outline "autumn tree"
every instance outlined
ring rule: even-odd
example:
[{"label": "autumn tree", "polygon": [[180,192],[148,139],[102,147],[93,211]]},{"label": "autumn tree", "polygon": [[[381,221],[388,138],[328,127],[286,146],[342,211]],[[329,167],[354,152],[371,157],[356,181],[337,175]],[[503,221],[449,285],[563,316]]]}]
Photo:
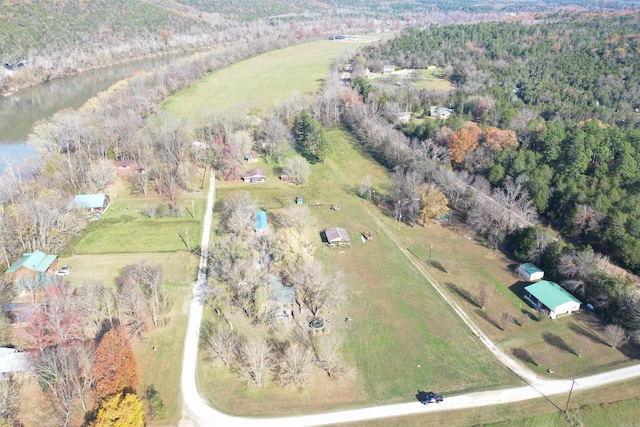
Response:
[{"label": "autumn tree", "polygon": [[513,130],[502,130],[496,127],[488,127],[484,132],[484,138],[483,145],[493,150],[502,150],[511,147],[517,147],[518,145],[517,136]]},{"label": "autumn tree", "polygon": [[482,131],[479,126],[474,123],[470,123],[453,134],[447,139],[447,143],[451,160],[455,163],[462,163],[468,154],[473,152],[478,147],[480,136],[482,135]]},{"label": "autumn tree", "polygon": [[289,181],[295,184],[301,185],[306,183],[311,173],[311,170],[309,164],[306,159],[301,156],[293,156],[287,160],[283,169],[283,173],[287,175]]},{"label": "autumn tree", "polygon": [[99,408],[96,420],[92,425],[94,427],[140,427],[144,426],[144,417],[143,404],[134,393],[127,393],[119,392],[104,402]]},{"label": "autumn tree", "polygon": [[92,374],[95,382],[95,391],[97,400],[101,400],[120,392],[135,390],[138,382],[137,361],[126,336],[125,330],[120,327],[109,331],[102,337],[95,352],[95,359],[92,370]]},{"label": "autumn tree", "polygon": [[20,383],[11,377],[10,377],[0,382],[0,426],[13,427],[21,424],[18,419],[19,411],[19,403],[18,399],[20,388]]},{"label": "autumn tree", "polygon": [[436,220],[449,214],[450,210],[448,206],[448,201],[444,194],[433,185],[426,185],[422,187],[420,194],[420,210],[419,219],[422,223],[424,227],[428,221]]}]

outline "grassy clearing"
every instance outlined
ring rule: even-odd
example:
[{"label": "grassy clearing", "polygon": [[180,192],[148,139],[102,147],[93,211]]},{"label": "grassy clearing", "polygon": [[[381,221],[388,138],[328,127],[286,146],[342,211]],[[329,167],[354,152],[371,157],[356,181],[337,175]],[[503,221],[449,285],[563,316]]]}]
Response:
[{"label": "grassy clearing", "polygon": [[[517,265],[500,253],[485,246],[480,242],[470,239],[471,233],[461,227],[449,227],[433,224],[428,226],[420,233],[409,227],[399,226],[399,231],[407,247],[427,264],[431,252],[432,261],[431,272],[459,302],[464,309],[495,343],[507,353],[511,353],[516,349],[525,349],[530,355],[545,354],[542,358],[542,366],[537,366],[529,361],[523,361],[527,366],[541,375],[547,375],[546,368],[552,368],[557,376],[566,377],[586,375],[635,363],[639,357],[639,348],[629,343],[619,349],[613,349],[605,344],[602,338],[603,322],[587,311],[555,320],[547,319],[536,321],[534,312],[522,297],[522,290],[525,285],[514,272]],[[483,284],[489,284],[494,290],[494,295],[484,311],[474,302]],[[517,318],[528,316],[530,320],[523,325],[509,324],[504,331],[499,328],[499,317],[505,310]],[[575,354],[581,346],[580,357]],[[444,272],[447,266],[450,273]]]},{"label": "grassy clearing", "polygon": [[[347,133],[335,130],[327,133],[335,149],[326,166],[313,165],[310,181],[306,186],[297,187],[279,181],[274,170],[265,184],[222,183],[217,187],[219,201],[232,191],[242,189],[250,192],[268,213],[293,204],[296,196],[304,196],[305,203],[320,204],[311,208],[314,218],[311,233],[318,247],[315,254],[328,268],[341,270],[348,289],[349,303],[337,311],[324,314],[332,320],[332,332],[344,336],[346,357],[357,373],[354,381],[346,380],[332,383],[331,387],[342,391],[318,397],[319,389],[315,386],[310,401],[304,394],[291,401],[286,392],[271,387],[258,391],[246,392],[235,378],[222,369],[204,365],[202,380],[212,401],[224,411],[255,415],[271,415],[296,412],[299,407],[301,413],[338,407],[350,407],[363,403],[410,401],[419,389],[431,388],[451,393],[489,388],[518,383],[471,335],[431,287],[408,263],[384,234],[377,234],[376,222],[367,214],[367,209],[377,213],[376,208],[358,197],[355,192],[365,175],[369,175],[377,192],[383,192],[389,184],[387,171],[375,163]],[[321,244],[319,231],[335,225],[346,228],[352,239],[351,247],[331,249]],[[360,232],[373,231],[375,239],[365,244],[360,240]],[[339,204],[340,212],[329,210],[330,204]],[[340,320],[348,316],[354,320],[347,324]]]},{"label": "grassy clearing", "polygon": [[162,105],[162,109],[177,117],[196,119],[209,112],[244,108],[249,109],[259,108],[264,109],[272,105],[276,100],[289,98],[292,93],[308,94],[317,92],[331,65],[343,52],[354,49],[363,43],[342,43],[331,41],[316,41],[269,52],[232,65],[224,69],[212,73],[178,95],[170,98]]}]

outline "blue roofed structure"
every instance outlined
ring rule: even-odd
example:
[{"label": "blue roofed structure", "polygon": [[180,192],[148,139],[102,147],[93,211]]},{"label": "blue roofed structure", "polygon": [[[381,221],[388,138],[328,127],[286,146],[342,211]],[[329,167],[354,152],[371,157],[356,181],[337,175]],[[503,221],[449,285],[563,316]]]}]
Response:
[{"label": "blue roofed structure", "polygon": [[258,235],[263,235],[268,233],[268,223],[266,213],[265,211],[254,211],[255,230]]},{"label": "blue roofed structure", "polygon": [[110,199],[109,195],[102,193],[97,194],[80,194],[75,196],[73,201],[70,206],[70,208],[81,209],[86,209],[89,213],[94,214],[99,214],[104,212],[110,204]]}]

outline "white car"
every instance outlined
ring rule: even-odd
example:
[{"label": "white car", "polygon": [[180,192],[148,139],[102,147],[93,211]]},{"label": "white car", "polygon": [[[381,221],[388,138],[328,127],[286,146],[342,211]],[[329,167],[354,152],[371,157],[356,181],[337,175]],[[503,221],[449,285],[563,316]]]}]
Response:
[{"label": "white car", "polygon": [[69,266],[63,266],[54,274],[57,276],[69,276],[71,271],[71,267]]}]

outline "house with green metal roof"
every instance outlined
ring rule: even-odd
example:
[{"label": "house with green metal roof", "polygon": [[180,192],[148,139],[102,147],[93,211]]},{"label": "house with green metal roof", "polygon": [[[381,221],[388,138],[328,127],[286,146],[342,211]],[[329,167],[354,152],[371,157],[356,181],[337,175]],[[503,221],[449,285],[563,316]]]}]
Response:
[{"label": "house with green metal roof", "polygon": [[49,254],[48,254],[38,250],[30,253],[24,253],[20,259],[10,266],[4,274],[8,276],[12,280],[16,280],[22,277],[38,275],[43,276],[50,273],[52,274],[54,271],[58,261],[57,255]]},{"label": "house with green metal roof", "polygon": [[534,281],[541,280],[544,276],[544,271],[535,265],[530,263],[524,263],[519,266],[518,271],[519,275],[523,277],[526,281]]},{"label": "house with green metal roof", "polygon": [[532,304],[535,309],[540,310],[545,308],[549,310],[549,317],[554,319],[558,316],[571,313],[579,310],[582,302],[564,289],[556,283],[549,281],[543,280],[525,287],[525,299]]}]

